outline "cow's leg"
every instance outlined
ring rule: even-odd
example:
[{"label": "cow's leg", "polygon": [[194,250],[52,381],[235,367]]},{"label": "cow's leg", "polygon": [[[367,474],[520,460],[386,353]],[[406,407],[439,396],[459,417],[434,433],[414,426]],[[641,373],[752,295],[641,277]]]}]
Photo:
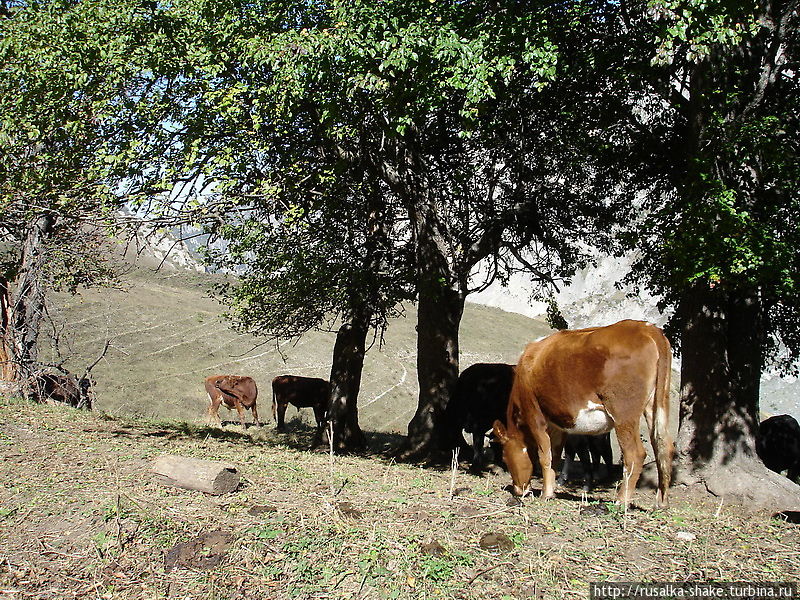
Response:
[{"label": "cow's leg", "polygon": [[560,473],[563,462],[562,457],[567,439],[567,434],[561,430],[553,426],[548,426],[548,434],[551,440],[552,466],[554,473]]},{"label": "cow's leg", "polygon": [[584,470],[584,483],[583,490],[587,492],[591,491],[594,479],[593,472],[594,471],[589,448],[589,442],[585,437],[579,441],[577,448],[577,452]]},{"label": "cow's leg", "polygon": [[210,393],[209,396],[210,404],[208,410],[208,416],[207,421],[210,426],[216,425],[220,428],[222,428],[221,420],[219,414],[219,409],[221,405],[223,396],[219,395],[213,398]]},{"label": "cow's leg", "polygon": [[595,464],[596,473],[600,471],[601,458],[604,464],[604,478],[608,480],[612,477],[613,451],[612,453],[610,438],[610,434],[603,434],[605,435],[598,436],[594,448],[596,456],[592,457]]},{"label": "cow's leg", "polygon": [[618,502],[626,509],[630,502],[641,472],[646,452],[639,436],[638,422],[621,423],[615,429],[621,449],[623,461],[623,475],[618,494]]},{"label": "cow's leg", "polygon": [[237,411],[241,425],[243,430],[246,429],[245,414],[244,408],[238,398],[235,403],[235,407]]},{"label": "cow's leg", "polygon": [[325,426],[326,406],[315,405],[313,408],[318,430],[322,430]]},{"label": "cow's leg", "polygon": [[256,425],[256,426],[261,427],[261,426],[258,415],[257,408],[256,404],[254,403],[251,408],[251,409],[253,416],[254,421]]},{"label": "cow's leg", "polygon": [[277,417],[277,427],[276,427],[278,431],[285,431],[286,428],[285,423],[285,414],[289,403],[278,402],[276,407]]},{"label": "cow's leg", "polygon": [[549,499],[555,496],[555,472],[552,467],[553,463],[554,449],[560,453],[563,448],[563,433],[557,430],[552,431],[552,439],[546,423],[542,414],[541,419],[537,419],[537,427],[531,432],[536,444],[540,464],[542,471],[542,499]]},{"label": "cow's leg", "polygon": [[564,485],[569,479],[569,473],[572,468],[574,462],[575,450],[572,444],[568,442],[565,445],[564,461],[557,482],[560,485]]}]

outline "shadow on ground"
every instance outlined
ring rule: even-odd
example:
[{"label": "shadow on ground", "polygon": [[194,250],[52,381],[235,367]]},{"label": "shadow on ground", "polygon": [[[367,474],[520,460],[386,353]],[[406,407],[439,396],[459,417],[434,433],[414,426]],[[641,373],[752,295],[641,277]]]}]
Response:
[{"label": "shadow on ground", "polygon": [[[272,423],[258,427],[250,423],[243,431],[239,422],[234,420],[223,420],[223,428],[180,422],[168,422],[144,424],[108,416],[103,417],[119,425],[109,430],[113,436],[137,436],[163,438],[170,440],[206,440],[211,439],[248,446],[280,446],[300,452],[313,451],[319,453],[328,453],[328,447],[322,444],[311,450],[317,432],[315,426],[296,417],[287,421],[287,431],[278,432]],[[368,448],[359,455],[389,464],[413,464],[424,468],[442,472],[451,470],[451,462],[445,453],[426,461],[404,460],[402,453],[407,436],[396,433],[365,431]],[[583,474],[579,460],[575,466],[574,477],[565,485],[558,488],[557,497],[566,500],[595,502],[607,497],[616,487],[621,468],[617,464],[610,477],[595,481],[593,489],[587,495],[582,492]],[[502,465],[488,461],[484,468],[477,470],[471,468],[469,461],[459,461],[459,470],[476,478],[502,476],[505,470]],[[538,496],[539,491],[534,480],[534,497]]]}]

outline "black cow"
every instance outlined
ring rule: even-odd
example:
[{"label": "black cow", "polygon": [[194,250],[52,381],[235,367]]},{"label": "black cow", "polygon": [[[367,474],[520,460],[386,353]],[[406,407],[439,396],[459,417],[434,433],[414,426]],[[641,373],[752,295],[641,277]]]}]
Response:
[{"label": "black cow", "polygon": [[496,419],[505,421],[505,415],[514,375],[514,365],[499,363],[477,363],[467,368],[460,374],[453,394],[444,413],[442,444],[445,449],[452,449],[459,447],[468,451],[468,446],[463,438],[462,429],[472,434],[472,469],[480,469],[483,464],[484,437]]},{"label": "black cow", "polygon": [[66,375],[50,373],[40,373],[35,376],[33,383],[33,391],[40,402],[59,403],[77,408],[91,410],[93,402],[93,388],[94,382],[89,376],[79,377],[73,374]]},{"label": "black cow", "polygon": [[760,424],[756,447],[758,455],[766,466],[771,470],[780,473],[787,469],[787,476],[793,481],[799,484],[800,472],[800,425],[791,415],[781,415],[768,418]]},{"label": "black cow", "polygon": [[574,469],[575,456],[579,456],[584,472],[584,491],[592,491],[595,475],[599,470],[601,459],[605,462],[606,477],[610,476],[613,463],[610,433],[599,435],[583,435],[571,434],[566,437],[564,448],[565,457],[561,472],[557,481],[561,486],[568,481],[570,474]]},{"label": "black cow", "polygon": [[[505,422],[508,400],[513,382],[515,365],[500,363],[476,363],[463,371],[459,376],[454,393],[445,411],[444,426],[444,448],[451,449],[458,447],[466,451],[470,450],[463,437],[462,430],[472,434],[472,469],[479,470],[484,465],[484,439],[495,419]],[[603,458],[610,476],[613,460],[609,433],[598,436],[568,435],[565,445],[566,458],[558,481],[562,484],[568,479],[570,470],[574,470],[573,462],[576,454],[580,457],[586,475],[586,489],[590,491],[594,478],[594,473]],[[499,457],[499,448],[495,448],[495,455]]]},{"label": "black cow", "polygon": [[309,407],[313,408],[318,430],[322,430],[325,424],[329,399],[331,392],[331,387],[329,382],[323,379],[289,375],[282,375],[274,378],[272,382],[273,396],[273,418],[276,422],[278,431],[285,431],[285,413],[290,403],[299,409]]}]

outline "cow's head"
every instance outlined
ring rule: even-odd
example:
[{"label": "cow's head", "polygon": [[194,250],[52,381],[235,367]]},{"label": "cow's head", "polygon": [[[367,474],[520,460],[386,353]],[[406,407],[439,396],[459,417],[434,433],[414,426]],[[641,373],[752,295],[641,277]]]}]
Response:
[{"label": "cow's head", "polygon": [[533,465],[524,441],[518,432],[510,434],[502,422],[495,420],[493,427],[494,437],[502,444],[504,461],[512,477],[514,496],[525,496],[530,490],[530,482],[533,472]]}]

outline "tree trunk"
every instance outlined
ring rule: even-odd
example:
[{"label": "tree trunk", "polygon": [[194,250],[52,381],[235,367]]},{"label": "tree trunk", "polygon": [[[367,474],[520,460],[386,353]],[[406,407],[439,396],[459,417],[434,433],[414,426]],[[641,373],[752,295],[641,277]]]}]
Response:
[{"label": "tree trunk", "polygon": [[38,359],[38,338],[41,322],[43,318],[45,301],[44,270],[46,243],[54,230],[56,219],[53,215],[46,213],[37,216],[30,225],[21,253],[19,273],[16,279],[12,295],[7,328],[4,332],[4,338],[8,343],[6,348],[10,353],[9,360],[14,363],[15,379],[23,383],[23,393],[28,394],[27,387],[24,383],[35,373]]},{"label": "tree trunk", "polygon": [[681,310],[685,315],[681,341],[682,350],[680,428],[678,443],[681,460],[689,467],[719,468],[741,456],[749,458],[755,455],[755,439],[758,423],[760,377],[763,364],[764,327],[761,303],[757,293],[738,294],[696,285],[686,296]]},{"label": "tree trunk", "polygon": [[0,367],[1,365],[0,378],[4,381],[16,381],[16,369],[13,360],[13,352],[11,348],[10,320],[11,316],[10,311],[10,288],[8,279],[4,276],[0,278]]},{"label": "tree trunk", "polygon": [[408,427],[408,435],[404,458],[412,460],[430,459],[439,450],[438,443],[442,417],[459,373],[459,331],[466,295],[466,277],[459,278],[454,267],[453,244],[446,225],[442,223],[436,201],[423,178],[412,176],[420,172],[418,161],[412,152],[410,156],[410,177],[413,202],[408,203],[409,216],[413,226],[417,283],[418,312],[417,329],[417,371],[419,386],[418,408]]},{"label": "tree trunk", "polygon": [[[366,439],[359,425],[357,404],[366,350],[366,341],[380,294],[379,274],[383,265],[387,228],[381,195],[378,186],[366,184],[365,188],[367,205],[367,226],[363,269],[366,274],[366,288],[360,292],[351,292],[350,303],[350,321],[343,324],[338,331],[333,353],[330,379],[331,393],[328,410],[328,419],[333,425],[333,447],[335,452],[354,452],[366,449]],[[329,432],[322,432],[320,440],[329,443]]]},{"label": "tree trunk", "polygon": [[[359,425],[357,403],[365,354],[365,342],[369,327],[369,319],[363,312],[349,323],[343,324],[338,331],[333,353],[331,373],[330,377],[331,393],[328,415],[329,421],[333,423],[333,444],[335,452],[350,452],[362,450],[366,447],[366,439]],[[328,432],[323,432],[322,440],[327,441]]]},{"label": "tree trunk", "polygon": [[417,411],[408,426],[408,457],[418,459],[427,458],[439,449],[435,443],[439,438],[439,427],[451,393],[455,388],[459,372],[459,329],[464,307],[465,294],[460,291],[429,281],[427,285],[421,285],[419,291],[417,337],[417,364],[419,388],[419,397]]},{"label": "tree trunk", "polygon": [[687,294],[680,309],[683,314],[680,425],[677,443],[679,479],[688,484],[699,483],[714,495],[755,509],[796,510],[800,507],[800,488],[788,479],[771,472],[762,464],[755,451],[755,443],[759,422],[759,393],[765,335],[763,309],[758,292],[724,291],[697,284]]}]

